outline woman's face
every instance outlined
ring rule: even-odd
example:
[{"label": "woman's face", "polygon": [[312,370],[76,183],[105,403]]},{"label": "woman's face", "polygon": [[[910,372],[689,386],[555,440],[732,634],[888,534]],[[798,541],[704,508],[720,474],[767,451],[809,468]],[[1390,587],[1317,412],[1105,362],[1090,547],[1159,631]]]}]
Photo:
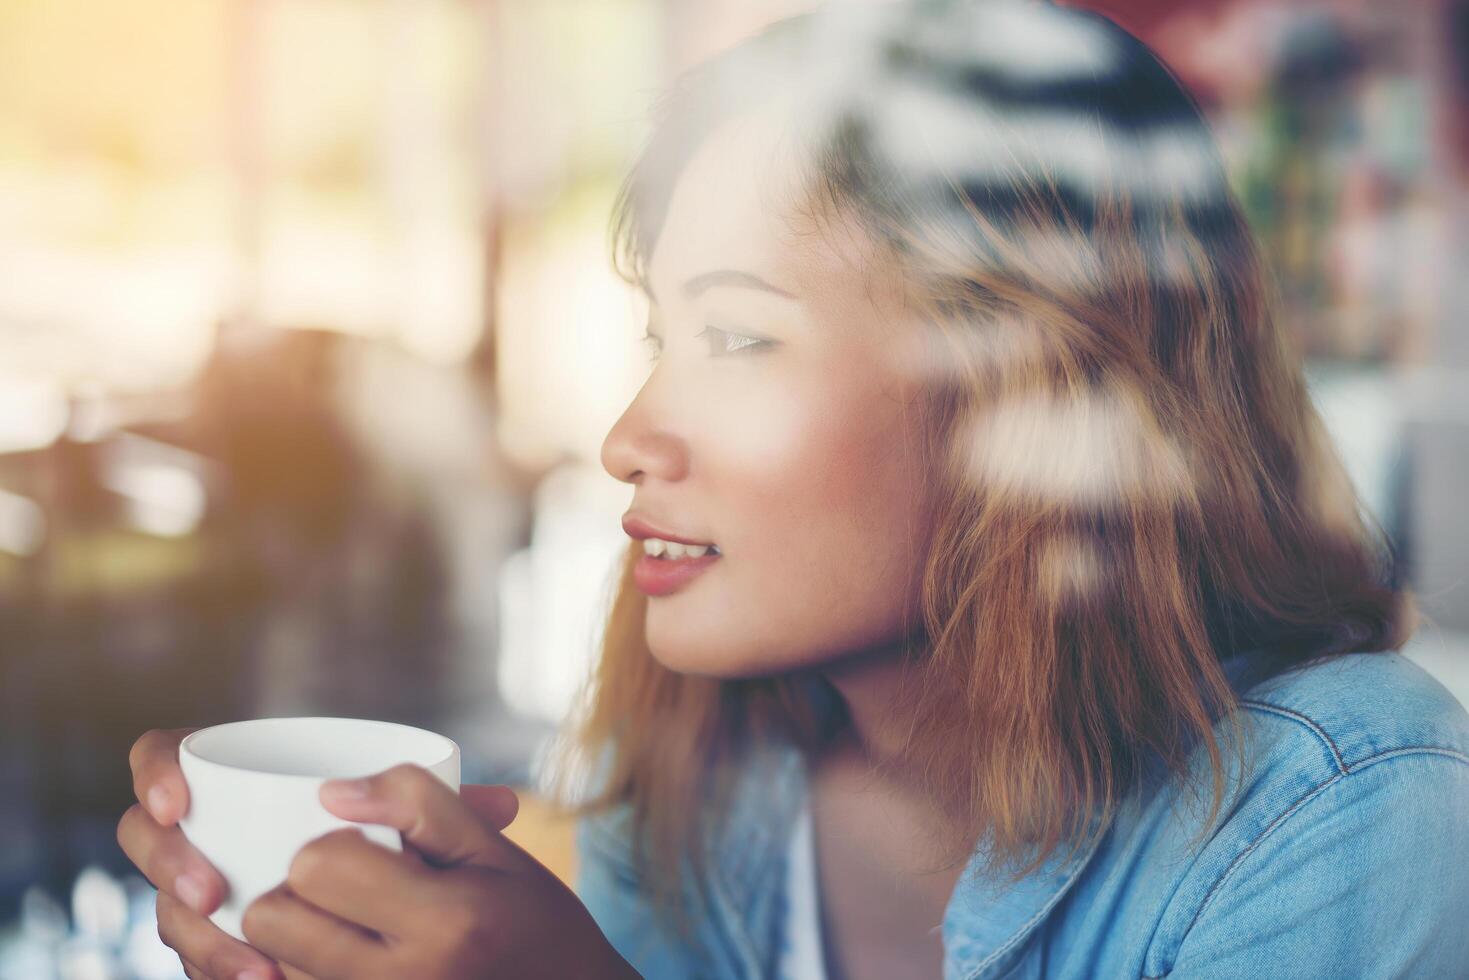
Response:
[{"label": "woman's face", "polygon": [[[903,316],[900,286],[857,234],[796,232],[788,219],[797,190],[797,172],[781,142],[782,116],[764,109],[725,124],[706,140],[679,177],[649,265],[651,348],[660,349],[651,375],[604,440],[601,462],[612,475],[635,486],[629,515],[671,535],[716,545],[721,554],[673,591],[649,596],[645,636],[655,658],[675,671],[718,677],[762,676],[821,664],[900,638],[906,612],[916,623],[918,588],[930,527],[928,484],[921,469],[921,387],[897,356]],[[644,557],[642,573],[668,570],[667,559]]]}]

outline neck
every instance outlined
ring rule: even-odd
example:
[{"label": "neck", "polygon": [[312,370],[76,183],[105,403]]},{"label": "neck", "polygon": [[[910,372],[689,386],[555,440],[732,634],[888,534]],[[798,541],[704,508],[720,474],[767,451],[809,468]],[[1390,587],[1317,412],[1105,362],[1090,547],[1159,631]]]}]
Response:
[{"label": "neck", "polygon": [[912,679],[915,668],[905,653],[905,647],[898,642],[847,656],[822,668],[821,673],[843,699],[850,722],[850,729],[842,735],[846,747],[858,751],[870,764],[897,765],[897,771],[901,772],[901,758],[908,739],[907,720],[892,710],[894,696],[901,684]]},{"label": "neck", "polygon": [[822,756],[839,770],[851,762],[864,770],[864,787],[876,789],[888,805],[900,800],[898,812],[907,814],[912,826],[923,828],[914,838],[936,842],[937,849],[930,856],[942,863],[956,861],[955,875],[977,843],[968,817],[954,822],[929,795],[907,751],[910,734],[910,719],[895,709],[894,699],[900,685],[917,681],[919,667],[901,644],[849,656],[823,667],[820,672],[843,699],[850,724]]}]

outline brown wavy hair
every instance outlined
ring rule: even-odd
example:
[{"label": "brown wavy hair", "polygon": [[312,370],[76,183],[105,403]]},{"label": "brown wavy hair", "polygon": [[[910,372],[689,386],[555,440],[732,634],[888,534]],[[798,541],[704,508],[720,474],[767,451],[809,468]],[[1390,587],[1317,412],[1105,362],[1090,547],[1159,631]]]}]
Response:
[{"label": "brown wavy hair", "polygon": [[[1273,317],[1267,277],[1206,125],[1186,90],[1144,44],[1099,14],[1002,0],[985,4],[892,3],[865,14],[835,8],[786,20],[686,74],[663,100],[652,137],[619,193],[612,228],[616,267],[639,286],[676,177],[702,139],[725,119],[779,99],[804,111],[791,132],[810,180],[791,227],[806,235],[854,221],[904,277],[916,329],[930,355],[930,454],[939,507],[922,580],[921,621],[904,650],[912,681],[893,694],[910,730],[899,765],[955,826],[955,860],[988,836],[988,868],[1024,876],[1066,845],[1074,853],[1151,773],[1187,782],[1190,771],[1211,773],[1207,829],[1225,803],[1228,753],[1245,746],[1223,658],[1248,653],[1255,680],[1332,655],[1400,647],[1410,618],[1382,533],[1368,526],[1309,399],[1294,351]],[[639,871],[671,922],[688,925],[679,887],[681,863],[704,867],[699,840],[716,831],[750,747],[777,738],[814,753],[843,727],[831,687],[809,675],[727,680],[679,675],[656,662],[644,638],[645,601],[630,579],[640,549],[629,547],[607,618],[601,658],[567,744],[603,765],[582,813],[629,808]],[[1079,65],[1042,70],[1023,60],[1038,32],[1078,44]]]}]

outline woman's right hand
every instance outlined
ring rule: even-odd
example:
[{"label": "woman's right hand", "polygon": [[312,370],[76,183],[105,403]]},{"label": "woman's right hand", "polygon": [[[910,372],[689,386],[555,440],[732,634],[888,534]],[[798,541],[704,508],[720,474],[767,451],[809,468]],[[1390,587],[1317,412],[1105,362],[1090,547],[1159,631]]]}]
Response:
[{"label": "woman's right hand", "polygon": [[195,980],[277,980],[284,975],[278,966],[263,954],[223,932],[207,918],[223,901],[226,888],[223,878],[185,838],[177,823],[189,808],[188,791],[178,760],[178,745],[193,729],[149,730],[134,743],[129,756],[137,802],[120,819],[116,838],[127,856],[159,891],[157,898],[158,929],[161,940],[180,955],[186,974]]}]

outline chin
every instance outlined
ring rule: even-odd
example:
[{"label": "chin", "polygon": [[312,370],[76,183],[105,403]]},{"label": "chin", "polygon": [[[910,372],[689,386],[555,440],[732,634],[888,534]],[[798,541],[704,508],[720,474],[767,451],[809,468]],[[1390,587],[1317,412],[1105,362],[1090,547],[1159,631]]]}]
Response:
[{"label": "chin", "polygon": [[769,649],[753,645],[746,647],[731,647],[726,636],[723,642],[711,643],[708,632],[700,631],[701,635],[672,637],[664,635],[650,624],[647,630],[647,645],[654,659],[664,667],[678,674],[721,680],[746,679],[782,673],[789,669],[784,663],[772,663]]},{"label": "chin", "polygon": [[649,648],[655,660],[667,669],[682,675],[704,677],[720,680],[729,680],[752,676],[757,673],[752,666],[737,658],[723,655],[718,651],[705,648],[691,649],[681,646],[670,648],[660,644],[650,643]]}]

